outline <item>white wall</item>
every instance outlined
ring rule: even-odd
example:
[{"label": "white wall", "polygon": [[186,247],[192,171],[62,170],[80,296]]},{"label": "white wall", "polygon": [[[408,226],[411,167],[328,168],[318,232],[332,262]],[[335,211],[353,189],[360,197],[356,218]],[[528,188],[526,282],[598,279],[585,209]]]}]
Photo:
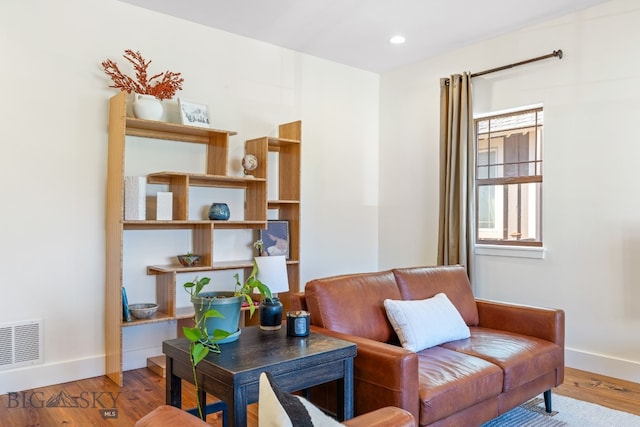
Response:
[{"label": "white wall", "polygon": [[640,4],[633,0],[614,1],[389,72],[381,76],[380,177],[380,267],[436,263],[438,186],[439,79],[454,73],[487,69],[563,49],[564,60],[549,60],[473,79],[475,114],[543,103],[545,112],[544,171],[543,206],[545,259],[531,259],[497,256],[478,256],[475,286],[479,297],[562,308],[566,311],[566,342],[568,366],[640,382],[640,203],[637,174],[640,155],[637,125],[640,108],[640,59],[637,42],[640,38]]},{"label": "white wall", "polygon": [[[178,96],[210,104],[214,127],[239,131],[232,141],[238,148],[246,138],[275,134],[277,123],[303,119],[302,210],[302,283],[317,276],[435,263],[437,234],[439,78],[456,72],[481,70],[563,48],[566,57],[474,79],[476,113],[480,113],[542,102],[545,108],[545,260],[481,256],[476,287],[482,297],[565,308],[567,315],[568,365],[640,382],[640,342],[636,339],[640,324],[640,226],[635,174],[638,155],[634,124],[639,112],[639,61],[635,42],[640,36],[640,11],[636,1],[616,1],[409,66],[379,76],[130,6],[114,0],[0,2],[0,77],[5,83],[0,111],[0,194],[2,202],[0,229],[0,265],[2,269],[0,323],[44,318],[44,364],[22,369],[0,370],[0,393],[99,375],[104,372],[103,322],[107,99],[115,93],[98,63],[108,57],[123,63],[122,50],[131,48],[154,60],[151,69],[182,71],[187,82]],[[157,353],[159,338],[172,334],[172,323],[125,332],[126,368],[142,366],[147,355]],[[236,163],[242,148],[231,154]]]},{"label": "white wall", "polygon": [[[168,69],[184,73],[184,89],[177,96],[209,104],[215,128],[236,130],[231,163],[237,166],[245,139],[276,134],[278,124],[300,119],[303,123],[302,202],[302,283],[316,276],[377,269],[377,208],[378,94],[379,76],[110,0],[25,1],[0,3],[0,80],[4,82],[0,132],[0,199],[2,203],[0,227],[0,265],[3,275],[0,287],[0,324],[31,319],[44,319],[44,364],[20,369],[0,370],[0,393],[104,374],[104,227],[108,100],[115,92],[99,63],[109,57],[125,68],[124,49],[140,50],[144,57],[153,60],[150,70],[160,72]],[[147,355],[158,354],[162,337],[173,335],[174,323],[125,329],[125,368],[144,366]],[[128,272],[132,287],[152,283],[141,264],[133,274]],[[168,248],[144,256],[166,258],[186,248],[171,247],[174,238],[162,241]],[[134,243],[148,244],[154,238],[141,235]],[[131,255],[140,255],[137,244],[125,248]],[[130,290],[138,298],[147,298],[145,291]]]}]

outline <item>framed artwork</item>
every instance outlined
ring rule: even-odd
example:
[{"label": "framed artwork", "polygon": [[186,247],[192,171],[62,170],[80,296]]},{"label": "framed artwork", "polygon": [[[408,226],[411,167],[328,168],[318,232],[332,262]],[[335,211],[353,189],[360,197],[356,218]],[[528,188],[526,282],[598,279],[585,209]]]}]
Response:
[{"label": "framed artwork", "polygon": [[264,250],[263,255],[273,256],[278,255],[285,255],[286,259],[289,259],[289,225],[288,221],[276,220],[269,220],[267,224],[267,228],[259,231],[259,239],[264,243]]},{"label": "framed artwork", "polygon": [[181,122],[184,125],[203,127],[210,128],[210,119],[208,105],[193,102],[178,98],[180,112]]}]

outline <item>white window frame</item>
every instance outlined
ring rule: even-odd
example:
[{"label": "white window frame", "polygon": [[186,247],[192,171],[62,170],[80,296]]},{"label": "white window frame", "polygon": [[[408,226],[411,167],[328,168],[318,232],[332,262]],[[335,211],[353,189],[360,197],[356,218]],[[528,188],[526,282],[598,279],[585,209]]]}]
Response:
[{"label": "white window frame", "polygon": [[[535,230],[535,235],[539,236],[539,240],[532,242],[522,242],[518,240],[501,239],[504,233],[502,221],[504,218],[496,213],[494,227],[490,228],[481,228],[476,220],[476,253],[480,255],[492,255],[515,256],[531,258],[544,258],[544,252],[541,230],[543,212],[542,206],[535,209],[536,215],[526,216],[528,230]],[[477,122],[492,117],[498,117],[504,115],[512,115],[533,110],[543,110],[543,104],[538,104],[515,109],[482,114],[474,116],[474,121]],[[542,197],[538,195],[536,191],[529,191],[523,196],[527,198],[527,205],[534,205],[542,202]],[[530,149],[539,151],[528,158],[539,159],[543,163],[542,134],[537,134],[540,143]],[[504,209],[503,191],[496,191],[494,197],[495,209]],[[484,152],[496,150],[500,158],[499,152],[503,146],[499,145],[495,147],[489,146]],[[474,188],[477,205],[479,198],[478,190],[480,186],[476,183]],[[491,239],[486,235],[496,237],[495,245]],[[476,141],[476,157],[479,152],[477,145],[478,139]],[[491,167],[487,171],[487,177],[491,177],[490,173]],[[542,168],[538,175],[543,176]],[[484,239],[479,238],[482,232]],[[537,132],[542,132],[539,127]]]}]

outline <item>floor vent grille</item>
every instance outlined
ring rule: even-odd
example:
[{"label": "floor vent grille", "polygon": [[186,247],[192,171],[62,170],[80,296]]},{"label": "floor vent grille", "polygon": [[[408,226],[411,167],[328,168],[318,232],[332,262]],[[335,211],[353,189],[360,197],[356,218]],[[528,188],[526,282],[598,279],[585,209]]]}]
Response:
[{"label": "floor vent grille", "polygon": [[0,370],[12,369],[18,367],[36,364],[43,363],[42,344],[43,346],[42,333],[43,320],[37,320],[0,324]]}]

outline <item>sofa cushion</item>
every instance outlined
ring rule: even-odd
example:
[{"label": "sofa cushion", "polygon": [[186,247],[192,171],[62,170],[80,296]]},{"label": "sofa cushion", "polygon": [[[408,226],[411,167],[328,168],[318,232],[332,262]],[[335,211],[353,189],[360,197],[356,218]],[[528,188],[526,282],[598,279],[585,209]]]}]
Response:
[{"label": "sofa cushion", "polygon": [[398,288],[404,300],[419,300],[433,297],[437,293],[443,292],[458,310],[468,326],[477,326],[479,322],[478,311],[467,275],[464,267],[457,265],[453,266],[421,267],[397,269],[392,270],[397,282]]},{"label": "sofa cushion", "polygon": [[495,400],[490,404],[495,404],[495,416],[498,416],[498,401],[497,396],[502,392],[503,372],[499,367],[482,359],[437,346],[418,352],[419,374],[419,425],[427,425],[463,410],[480,402]]},{"label": "sofa cushion", "polygon": [[397,337],[386,315],[383,303],[385,299],[401,300],[393,273],[388,271],[374,273],[346,275],[312,280],[305,285],[305,297],[312,324],[335,331],[371,339],[382,342],[397,342]]},{"label": "sofa cushion", "polygon": [[431,298],[420,300],[399,301],[386,299],[384,305],[389,319],[403,347],[415,352],[450,341],[467,338],[470,336],[470,331],[459,313],[444,293],[440,293]]},{"label": "sofa cushion", "polygon": [[481,327],[471,327],[471,335],[469,339],[444,343],[442,347],[459,352],[481,358],[502,368],[504,375],[504,383],[503,390],[508,391],[514,389],[535,379],[542,375],[554,370],[563,364],[563,350],[560,346],[548,341],[533,337]]}]

